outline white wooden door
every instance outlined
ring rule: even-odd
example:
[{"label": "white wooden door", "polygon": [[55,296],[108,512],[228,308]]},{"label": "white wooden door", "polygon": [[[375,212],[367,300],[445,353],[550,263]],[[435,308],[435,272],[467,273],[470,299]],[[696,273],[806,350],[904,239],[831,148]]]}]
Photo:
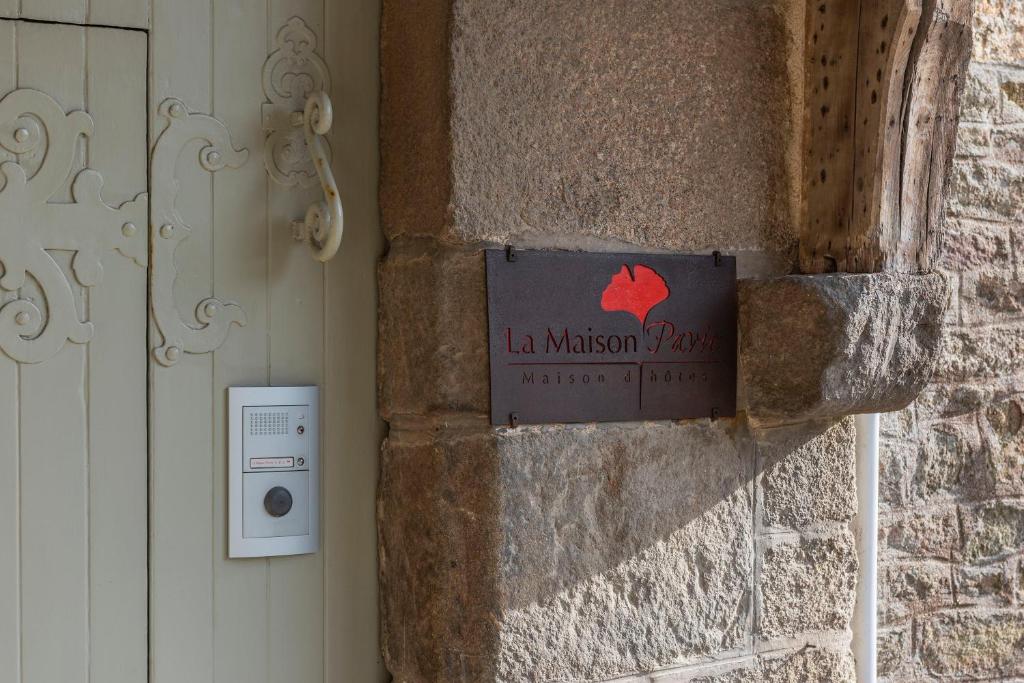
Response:
[{"label": "white wooden door", "polygon": [[[383,244],[377,225],[377,0],[0,0],[0,97],[30,89],[51,100],[67,122],[91,129],[75,137],[58,186],[45,200],[18,204],[24,193],[4,184],[17,170],[0,168],[0,683],[143,683],[179,683],[342,683],[385,680],[377,640],[374,497],[380,429],[375,410],[375,264]],[[264,384],[318,384],[322,393],[322,551],[306,556],[241,560],[227,559],[226,387]],[[342,252],[326,267],[292,237],[290,223],[324,195],[317,182],[282,185],[280,178],[312,168],[292,134],[266,125],[302,110],[307,89],[326,89],[334,99],[333,162],[348,220]],[[29,183],[62,127],[37,140],[40,116],[9,115],[0,104],[0,159],[23,166]],[[12,274],[29,255],[34,259],[23,284]],[[83,181],[77,203],[71,189],[76,177]]]},{"label": "white wooden door", "polygon": [[147,198],[147,38],[145,32],[0,19],[0,266],[0,526],[0,680],[24,683],[143,683],[147,676]]}]

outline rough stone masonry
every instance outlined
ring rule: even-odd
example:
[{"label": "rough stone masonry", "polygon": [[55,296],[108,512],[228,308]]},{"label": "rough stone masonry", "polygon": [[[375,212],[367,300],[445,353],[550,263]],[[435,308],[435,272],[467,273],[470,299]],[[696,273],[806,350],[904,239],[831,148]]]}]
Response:
[{"label": "rough stone masonry", "polygon": [[797,203],[791,200],[800,138],[793,125],[800,75],[789,60],[803,33],[803,8],[796,3],[720,0],[560,3],[390,0],[384,3],[382,42],[382,213],[391,246],[380,273],[380,408],[391,429],[382,454],[379,512],[384,656],[396,681],[594,681],[659,673],[680,680],[852,680],[848,642],[857,562],[849,524],[854,513],[852,421],[830,420],[753,432],[746,419],[494,429],[489,425],[486,314],[482,248],[491,245],[625,251],[722,249],[737,254],[742,277],[782,275],[794,269]]},{"label": "rough stone masonry", "polygon": [[1017,680],[1024,677],[1024,270],[1024,4],[1017,0],[981,0],[976,7],[973,59],[963,98],[952,185],[947,202],[947,230],[939,267],[954,281],[954,300],[946,318],[947,330],[934,381],[910,408],[887,416],[883,423],[880,619],[879,674],[889,681]]},{"label": "rough stone masonry", "polygon": [[[916,391],[919,377],[900,377],[896,369],[922,371],[937,345],[938,325],[925,324],[943,311],[946,290],[941,278],[913,281],[835,274],[799,287],[802,305],[792,324],[826,332],[800,402],[771,407],[782,377],[751,348],[737,419],[493,428],[488,422],[487,338],[483,248],[501,246],[641,252],[728,252],[736,255],[741,279],[775,278],[766,285],[742,284],[746,325],[771,324],[771,314],[797,268],[805,0],[591,0],[585,3],[497,0],[384,0],[382,17],[381,206],[390,248],[380,268],[379,408],[390,429],[382,454],[378,509],[383,651],[387,667],[399,683],[521,681],[853,681],[854,667],[849,644],[857,564],[852,527],[855,508],[853,411],[897,407]],[[905,400],[870,395],[871,382],[842,383],[866,358]],[[895,338],[913,340],[905,354],[871,353]],[[911,316],[903,318],[900,303],[915,292]],[[876,304],[893,314],[872,318]]]}]

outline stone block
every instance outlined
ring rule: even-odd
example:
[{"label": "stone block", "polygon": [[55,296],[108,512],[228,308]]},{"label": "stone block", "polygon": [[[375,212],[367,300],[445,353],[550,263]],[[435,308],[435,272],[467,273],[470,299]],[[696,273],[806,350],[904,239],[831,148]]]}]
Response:
[{"label": "stone block", "polygon": [[569,680],[597,680],[660,668],[743,646],[747,639],[753,579],[752,499],[753,445],[725,421],[499,429],[474,421],[409,431],[393,428],[384,449],[378,501],[384,654],[389,670],[403,682]]},{"label": "stone block", "polygon": [[879,466],[879,500],[893,509],[906,506],[911,500],[911,480],[915,469],[920,445],[903,439],[882,437],[880,441]]},{"label": "stone block", "polygon": [[971,604],[1004,607],[1011,607],[1018,603],[1017,597],[1024,585],[1019,582],[1020,559],[1012,557],[1000,563],[958,567],[957,585],[958,595],[969,600]]},{"label": "stone block", "polygon": [[890,549],[920,559],[930,558],[948,560],[957,556],[961,546],[961,542],[957,512],[953,506],[935,509],[925,510],[916,509],[903,513],[884,515],[880,520],[880,536],[884,544],[881,550]]},{"label": "stone block", "polygon": [[1020,321],[1024,316],[1024,283],[1011,273],[1005,274],[972,273],[963,276],[961,288],[961,301],[963,321],[967,325],[996,323],[1010,321]]},{"label": "stone block", "polygon": [[1006,680],[1024,676],[1024,614],[1018,611],[980,612],[959,611],[942,613],[922,619],[918,643],[920,660],[928,673],[944,680]]},{"label": "stone block", "polygon": [[382,224],[388,236],[429,234],[450,241],[584,248],[598,240],[683,251],[713,249],[794,253],[797,236],[790,174],[799,141],[791,123],[794,104],[788,67],[792,47],[803,39],[789,30],[787,2],[621,2],[617,0],[593,0],[583,3],[433,0],[410,9],[408,0],[386,0],[382,7]]},{"label": "stone block", "polygon": [[908,628],[893,628],[891,629],[880,629],[878,633],[877,650],[877,673],[879,677],[884,678],[892,676],[900,670],[906,661],[911,659],[911,635]]},{"label": "stone block", "polygon": [[955,145],[955,155],[965,157],[974,157],[985,156],[991,152],[992,139],[993,135],[990,127],[984,124],[975,124],[963,123],[958,127]]},{"label": "stone block", "polygon": [[857,562],[853,536],[848,530],[844,530],[828,537],[817,537],[782,540],[774,539],[762,551],[759,584],[760,607],[755,631],[761,638],[768,639],[789,636],[811,631],[841,631],[849,627],[854,604]]},{"label": "stone block", "polygon": [[837,423],[818,424],[811,423],[764,430],[757,432],[762,513],[762,523],[768,527],[802,530],[821,524],[846,523],[853,519],[857,510],[854,467],[855,455],[855,432],[852,418],[847,418]]},{"label": "stone block", "polygon": [[681,683],[685,680],[690,683],[807,683],[813,681],[835,683],[852,683],[856,680],[854,661],[850,652],[816,647],[806,647],[794,653],[777,653],[756,659],[749,665],[739,669],[713,675],[694,677],[657,679],[657,683]]},{"label": "stone block", "polygon": [[972,563],[992,560],[1020,550],[1024,545],[1024,503],[1017,501],[1005,501],[999,500],[975,506],[962,508],[963,523],[963,556],[966,561]]},{"label": "stone block", "polygon": [[973,59],[982,62],[1014,62],[1024,59],[1024,7],[1019,0],[978,0],[975,4],[975,13],[973,22],[974,40]]},{"label": "stone block", "polygon": [[913,403],[906,408],[901,410],[884,413],[880,414],[880,434],[883,439],[887,437],[905,439],[916,436],[917,432],[917,421]]},{"label": "stone block", "polygon": [[810,681],[829,681],[835,683],[853,683],[856,679],[854,661],[851,652],[817,648],[805,648],[795,655],[785,657],[763,658],[760,666],[761,676],[759,680],[768,683],[802,683]]},{"label": "stone block", "polygon": [[980,416],[979,421],[986,456],[980,464],[985,468],[985,480],[990,486],[988,493],[995,496],[1024,496],[1024,427],[1024,397],[1017,395],[992,402]]},{"label": "stone block", "polygon": [[880,620],[884,624],[893,625],[907,622],[916,615],[954,606],[954,589],[949,565],[942,561],[895,561],[880,568],[879,603]]},{"label": "stone block", "polygon": [[767,425],[836,418],[849,414],[898,410],[908,405],[928,383],[941,335],[941,321],[949,294],[944,279],[939,274],[923,275],[874,274],[870,275],[831,274],[742,281],[740,287],[740,369],[746,388],[748,414],[754,424]]},{"label": "stone block", "polygon": [[1018,70],[1001,73],[1000,90],[1000,109],[997,122],[1005,124],[1016,124],[1024,122],[1024,73]]},{"label": "stone block", "polygon": [[1019,126],[1003,126],[992,129],[991,134],[991,154],[992,158],[1000,161],[1019,165],[1024,163],[1024,133]]},{"label": "stone block", "polygon": [[979,471],[978,465],[982,459],[982,446],[976,420],[970,418],[945,420],[931,425],[924,436],[924,442],[918,450],[913,470],[911,489],[913,497],[919,501],[935,502],[936,498],[947,500],[960,496],[975,493],[978,488],[975,484]]},{"label": "stone block", "polygon": [[954,159],[946,205],[949,212],[956,216],[992,221],[1017,222],[1024,220],[1024,169],[990,159],[959,158]]},{"label": "stone block", "polygon": [[961,416],[981,409],[993,395],[993,388],[985,383],[978,384],[962,383],[947,384],[939,383],[933,383],[923,390],[915,404],[920,415],[925,415],[934,419]]},{"label": "stone block", "polygon": [[978,271],[989,273],[1010,273],[1014,270],[1013,247],[1011,241],[1012,227],[964,219],[949,218],[946,222],[941,244],[938,268],[955,272]]},{"label": "stone block", "polygon": [[945,276],[950,294],[947,306],[942,319],[942,325],[946,328],[954,327],[962,322],[961,299],[960,294],[962,275],[956,272],[944,271],[939,271]]},{"label": "stone block", "polygon": [[480,251],[451,248],[424,241],[403,240],[393,245],[379,270],[380,305],[378,354],[379,404],[382,417],[389,420],[396,415],[416,415],[461,411],[484,413],[489,412],[489,390],[486,293],[483,255]]},{"label": "stone block", "polygon": [[961,98],[960,111],[962,124],[973,122],[980,123],[991,122],[997,118],[1000,110],[999,74],[995,70],[972,62],[968,68],[968,74]]},{"label": "stone block", "polygon": [[988,380],[1012,375],[1018,370],[1020,358],[1024,357],[1024,327],[1001,325],[992,327],[976,327],[950,330],[943,337],[935,366],[935,379],[945,381],[968,382],[974,380]]}]

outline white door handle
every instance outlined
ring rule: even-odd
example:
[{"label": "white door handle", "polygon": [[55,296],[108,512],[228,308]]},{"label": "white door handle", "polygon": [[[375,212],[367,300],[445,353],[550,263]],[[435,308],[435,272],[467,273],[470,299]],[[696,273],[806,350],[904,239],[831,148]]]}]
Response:
[{"label": "white door handle", "polygon": [[323,262],[330,260],[336,253],[341,241],[344,225],[343,209],[336,181],[330,166],[326,143],[323,138],[330,130],[333,118],[333,108],[329,97],[323,90],[309,94],[302,116],[305,140],[325,196],[324,201],[315,202],[307,210],[304,220],[294,221],[292,225],[296,239],[309,243],[317,260]]}]

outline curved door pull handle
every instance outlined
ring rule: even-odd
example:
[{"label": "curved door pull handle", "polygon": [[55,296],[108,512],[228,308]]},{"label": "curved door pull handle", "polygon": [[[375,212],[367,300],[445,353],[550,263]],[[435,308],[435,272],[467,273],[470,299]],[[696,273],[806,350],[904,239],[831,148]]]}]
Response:
[{"label": "curved door pull handle", "polygon": [[296,240],[308,242],[313,251],[314,258],[321,262],[326,262],[336,254],[342,238],[344,223],[343,209],[337,185],[330,164],[326,142],[323,138],[330,130],[333,118],[333,108],[329,97],[324,91],[318,91],[309,95],[302,116],[305,140],[325,196],[324,201],[314,202],[308,209],[303,220],[293,221],[292,226]]}]

